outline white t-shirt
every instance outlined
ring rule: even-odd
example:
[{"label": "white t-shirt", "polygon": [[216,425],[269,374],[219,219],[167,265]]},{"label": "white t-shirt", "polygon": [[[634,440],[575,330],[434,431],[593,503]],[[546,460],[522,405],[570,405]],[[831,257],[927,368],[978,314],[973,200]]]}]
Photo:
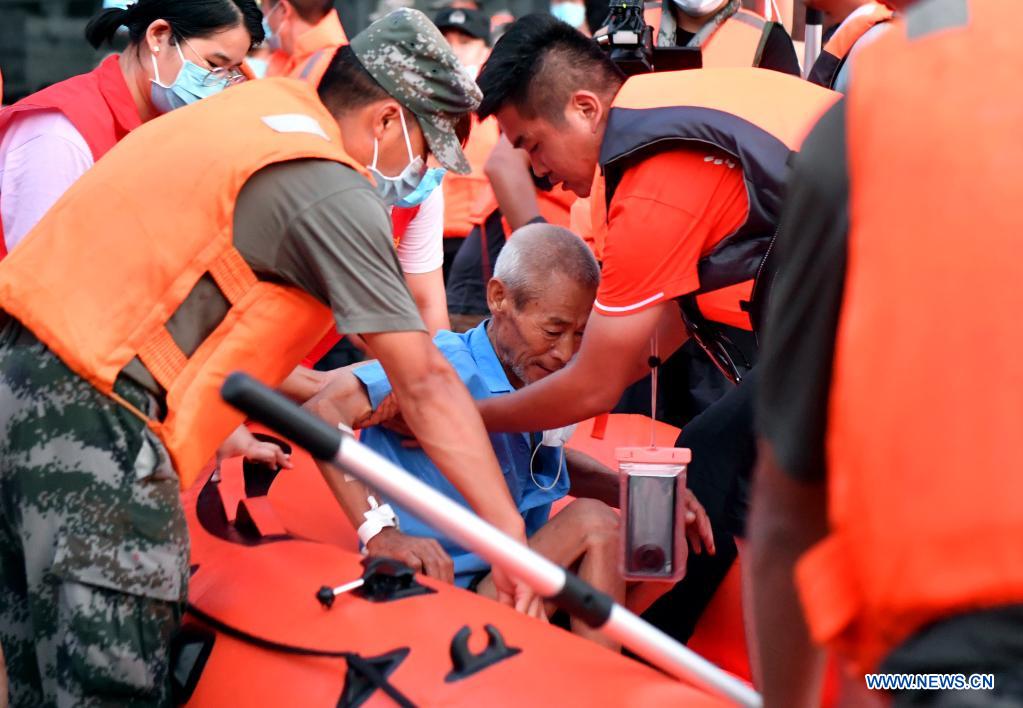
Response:
[{"label": "white t-shirt", "polygon": [[8,251],[12,250],[38,222],[46,212],[73,183],[94,164],[92,153],[84,138],[64,115],[57,111],[37,111],[14,118],[0,138],[0,215],[2,219],[4,240]]},{"label": "white t-shirt", "polygon": [[397,255],[404,274],[420,274],[432,272],[443,266],[444,201],[442,188],[438,186],[422,203],[418,212],[408,225],[407,229],[398,246]]}]

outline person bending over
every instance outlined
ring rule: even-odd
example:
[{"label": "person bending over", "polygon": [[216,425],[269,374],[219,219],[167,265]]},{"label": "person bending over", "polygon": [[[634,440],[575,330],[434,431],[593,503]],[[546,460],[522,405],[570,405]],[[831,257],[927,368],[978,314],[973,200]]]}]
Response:
[{"label": "person bending over", "polygon": [[[487,289],[491,318],[464,334],[440,332],[434,341],[477,400],[496,396],[528,385],[565,366],[578,349],[600,279],[598,265],[585,243],[569,230],[545,223],[520,228],[502,251]],[[490,437],[511,495],[524,519],[530,547],[560,565],[572,568],[585,580],[624,604],[627,593],[640,593],[639,588],[627,588],[618,571],[619,519],[612,507],[618,504],[618,474],[583,454],[565,448],[551,433],[501,433]],[[335,485],[335,491],[370,555],[393,557],[428,575],[492,597],[497,596],[487,561],[453,543],[396,504],[391,518],[365,486],[355,480]],[[358,427],[387,416],[392,390],[383,369],[374,363],[343,373],[309,405],[315,408],[329,407],[331,417]],[[462,497],[423,451],[392,430],[377,425],[363,430],[361,441],[442,493],[466,505]],[[695,497],[687,495],[686,533],[695,550],[714,551],[709,521]],[[551,504],[569,493],[578,498],[550,519]],[[573,631],[610,645],[594,630],[573,620]]]}]

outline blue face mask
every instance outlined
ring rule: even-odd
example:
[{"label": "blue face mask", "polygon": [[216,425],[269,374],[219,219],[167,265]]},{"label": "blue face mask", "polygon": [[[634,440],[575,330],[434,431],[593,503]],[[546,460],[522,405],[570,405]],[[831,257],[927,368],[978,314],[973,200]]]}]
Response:
[{"label": "blue face mask", "polygon": [[272,51],[278,51],[281,47],[280,37],[273,31],[269,22],[269,17],[282,6],[279,2],[263,17],[262,24],[265,36],[263,42]]},{"label": "blue face mask", "polygon": [[417,206],[423,203],[432,192],[441,185],[442,180],[446,173],[446,168],[429,168],[420,180],[419,183],[412,192],[395,202],[395,206],[406,208]]},{"label": "blue face mask", "polygon": [[246,61],[253,74],[257,79],[266,77],[268,70],[269,62],[268,60],[256,57],[248,57]]},{"label": "blue face mask", "polygon": [[151,97],[153,105],[161,113],[166,113],[199,100],[217,94],[229,85],[226,80],[212,80],[211,71],[203,68],[184,58],[179,42],[175,45],[182,62],[182,66],[177,76],[170,85],[162,84],[155,55],[151,55],[155,78],[151,80]]},{"label": "blue face mask", "polygon": [[556,2],[551,5],[550,13],[556,18],[576,28],[582,27],[586,18],[586,12],[585,5],[577,3],[567,2]]}]

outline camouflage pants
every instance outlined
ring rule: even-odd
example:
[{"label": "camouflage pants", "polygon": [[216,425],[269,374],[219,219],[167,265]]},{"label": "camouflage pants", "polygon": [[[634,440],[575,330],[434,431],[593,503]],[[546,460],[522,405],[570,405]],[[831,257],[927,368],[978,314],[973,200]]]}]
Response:
[{"label": "camouflage pants", "polygon": [[[12,706],[159,705],[170,703],[168,642],[181,617],[187,579],[188,545],[177,480],[163,446],[138,418],[81,379],[20,325],[11,321],[0,329],[0,643],[6,658]],[[116,391],[143,411],[149,409],[153,401],[142,389],[127,382]]]}]

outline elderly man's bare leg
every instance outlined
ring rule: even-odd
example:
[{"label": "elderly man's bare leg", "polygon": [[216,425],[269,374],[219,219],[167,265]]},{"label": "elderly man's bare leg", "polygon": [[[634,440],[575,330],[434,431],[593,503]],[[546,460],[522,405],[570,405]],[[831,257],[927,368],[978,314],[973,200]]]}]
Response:
[{"label": "elderly man's bare leg", "polygon": [[[617,603],[625,602],[626,583],[618,571],[619,517],[615,511],[602,502],[591,499],[577,499],[557,514],[528,540],[530,547],[556,564],[574,570],[580,578],[613,597]],[[620,648],[618,644],[574,617],[571,621],[573,632],[615,650]],[[493,598],[497,596],[490,575],[480,582],[477,593]]]}]

